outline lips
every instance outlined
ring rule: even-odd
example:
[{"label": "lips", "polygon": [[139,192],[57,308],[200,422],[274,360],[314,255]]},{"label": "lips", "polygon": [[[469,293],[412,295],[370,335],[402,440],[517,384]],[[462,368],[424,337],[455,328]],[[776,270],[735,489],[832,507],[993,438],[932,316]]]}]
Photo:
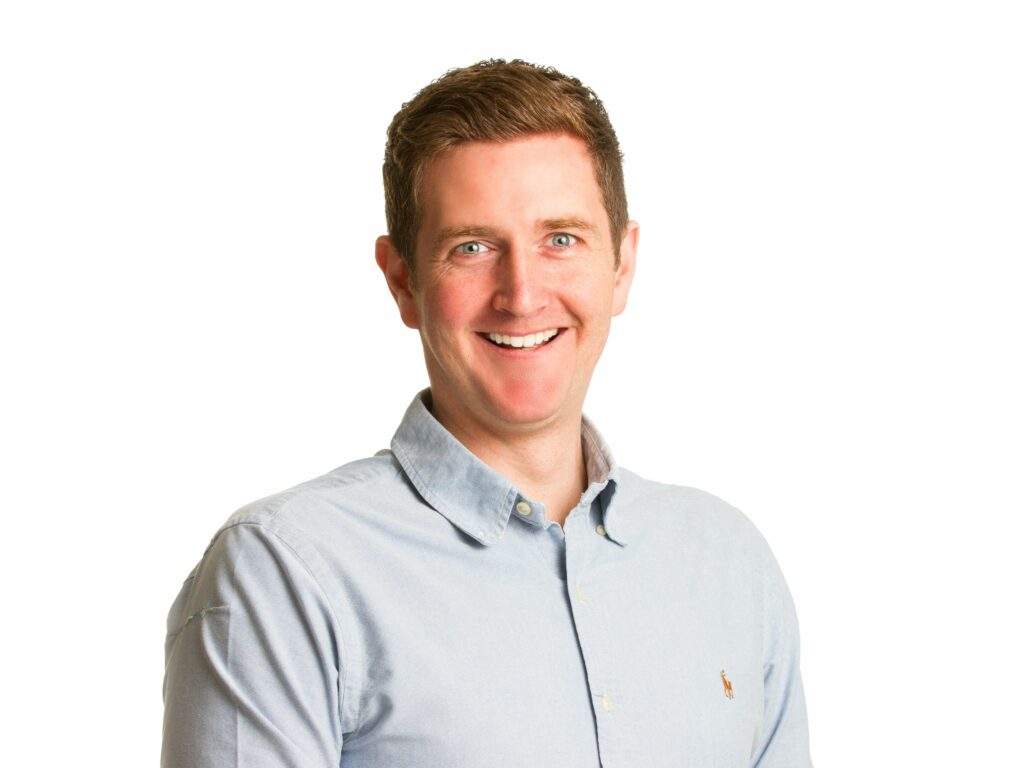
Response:
[{"label": "lips", "polygon": [[489,338],[487,333],[479,332],[476,334],[489,348],[499,354],[515,357],[524,357],[537,354],[537,353],[558,343],[561,338],[564,334],[566,328],[559,328],[557,334],[542,343],[529,347],[516,347],[498,343]]},{"label": "lips", "polygon": [[519,335],[505,334],[494,332],[487,332],[483,334],[488,340],[499,346],[514,348],[534,348],[547,342],[559,333],[559,329],[555,327],[546,330]]}]

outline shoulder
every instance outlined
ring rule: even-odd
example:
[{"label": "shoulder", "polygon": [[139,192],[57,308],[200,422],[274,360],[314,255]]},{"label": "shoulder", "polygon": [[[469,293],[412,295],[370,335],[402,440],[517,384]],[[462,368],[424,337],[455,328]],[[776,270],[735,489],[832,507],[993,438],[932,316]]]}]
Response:
[{"label": "shoulder", "polygon": [[691,486],[652,480],[620,467],[621,487],[617,489],[614,504],[622,504],[622,516],[631,518],[633,536],[650,541],[658,547],[668,547],[680,556],[702,561],[731,565],[748,573],[764,575],[766,568],[770,569],[773,558],[768,542],[751,518],[740,508],[712,492]]},{"label": "shoulder", "polygon": [[698,563],[703,574],[730,574],[730,578],[753,584],[767,605],[767,610],[774,620],[781,616],[792,622],[792,602],[782,571],[766,538],[748,515],[736,506],[711,492],[694,487],[655,481],[620,468],[622,475],[623,504],[626,515],[635,517],[639,537],[660,551],[666,549],[679,562]]},{"label": "shoulder", "polygon": [[763,541],[763,537],[751,519],[736,506],[717,495],[699,488],[649,479],[627,469],[620,467],[621,486],[617,493],[621,492],[621,502],[650,524],[681,526],[691,533],[700,532],[708,536],[755,541]]},{"label": "shoulder", "polygon": [[395,487],[404,485],[402,476],[389,450],[383,450],[372,456],[352,461],[323,474],[261,498],[248,502],[230,514],[217,531],[215,537],[227,530],[242,525],[255,525],[280,535],[293,534],[303,531],[315,538],[327,518],[336,519],[347,510],[360,507],[363,502],[394,492]]},{"label": "shoulder", "polygon": [[345,519],[345,509],[362,507],[361,500],[378,497],[395,484],[397,471],[389,451],[382,450],[375,455],[349,462],[331,471],[247,503],[236,509],[215,529],[198,563],[189,578],[193,578],[201,571],[220,566],[231,569],[242,556],[250,557],[257,553],[280,552],[320,580],[324,574],[322,551],[324,542],[339,540],[339,522]]},{"label": "shoulder", "polygon": [[212,559],[224,559],[227,554],[243,546],[274,547],[289,550],[309,571],[322,574],[322,546],[324,542],[340,543],[348,511],[367,508],[369,500],[387,498],[387,494],[402,484],[402,477],[390,451],[383,450],[372,456],[349,462],[331,471],[247,503],[236,509],[215,529],[207,544],[200,561],[190,575],[190,579]]}]

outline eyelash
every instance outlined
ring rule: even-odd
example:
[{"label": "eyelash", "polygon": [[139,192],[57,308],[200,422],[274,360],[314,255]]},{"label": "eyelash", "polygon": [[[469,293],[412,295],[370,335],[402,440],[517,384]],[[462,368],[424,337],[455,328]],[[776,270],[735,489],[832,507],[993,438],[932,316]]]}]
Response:
[{"label": "eyelash", "polygon": [[[570,233],[563,232],[552,233],[551,237],[562,236],[566,236],[572,238],[574,242],[561,248],[563,249],[568,248],[580,241],[578,237]],[[467,241],[456,246],[454,250],[465,255],[478,255],[464,252],[458,250],[462,247],[471,244],[483,244],[479,241]]]}]

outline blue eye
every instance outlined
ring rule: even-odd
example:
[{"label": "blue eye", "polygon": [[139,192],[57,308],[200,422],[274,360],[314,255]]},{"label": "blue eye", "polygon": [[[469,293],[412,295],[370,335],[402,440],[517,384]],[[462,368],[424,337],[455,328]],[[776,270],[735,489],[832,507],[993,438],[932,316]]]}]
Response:
[{"label": "blue eye", "polygon": [[463,250],[459,250],[467,246],[473,246],[485,248],[487,247],[478,241],[469,241],[471,242],[463,243],[456,247],[456,251],[464,254],[471,255],[476,255],[484,251],[479,250],[469,251]]},{"label": "blue eye", "polygon": [[[575,241],[575,236],[568,233],[558,233],[552,236],[554,238],[570,238]],[[567,247],[573,244],[572,242],[561,243],[562,247]]]}]

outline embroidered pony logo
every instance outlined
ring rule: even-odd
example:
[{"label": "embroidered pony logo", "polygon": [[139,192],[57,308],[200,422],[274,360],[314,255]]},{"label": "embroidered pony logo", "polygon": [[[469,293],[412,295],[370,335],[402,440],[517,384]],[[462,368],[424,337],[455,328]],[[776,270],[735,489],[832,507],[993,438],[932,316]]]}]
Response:
[{"label": "embroidered pony logo", "polygon": [[727,698],[732,699],[734,698],[733,690],[731,681],[728,679],[724,670],[721,670],[721,673],[720,673],[725,695]]}]

